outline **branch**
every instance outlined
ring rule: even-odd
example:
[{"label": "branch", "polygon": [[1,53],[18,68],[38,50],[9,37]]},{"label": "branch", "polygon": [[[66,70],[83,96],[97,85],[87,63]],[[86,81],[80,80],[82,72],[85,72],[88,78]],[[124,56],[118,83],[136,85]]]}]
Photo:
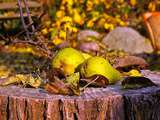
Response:
[{"label": "branch", "polygon": [[25,7],[26,9],[27,15],[29,22],[29,24],[32,24],[31,26],[32,28],[32,33],[35,29],[33,24],[32,25],[33,22],[32,18],[30,14],[30,12],[28,6],[27,0],[23,0],[24,2]]},{"label": "branch", "polygon": [[18,0],[18,4],[20,12],[21,21],[24,29],[26,33],[28,39],[30,39],[29,31],[28,30],[26,26],[23,14],[23,10],[21,4],[21,0]]},{"label": "branch", "polygon": [[41,46],[44,45],[42,42],[35,41],[37,42],[29,40],[27,41],[19,40],[15,39],[10,41],[14,44],[15,43],[20,43],[29,44],[39,48],[40,50],[46,54],[48,55],[46,56],[50,59],[52,59],[52,55],[53,56],[51,51],[49,49],[48,50],[46,46]]}]

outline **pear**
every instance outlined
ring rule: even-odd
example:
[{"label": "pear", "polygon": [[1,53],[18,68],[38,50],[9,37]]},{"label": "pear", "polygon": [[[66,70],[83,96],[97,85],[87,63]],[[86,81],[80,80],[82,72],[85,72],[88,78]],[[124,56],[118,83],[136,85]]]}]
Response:
[{"label": "pear", "polygon": [[112,84],[116,82],[121,79],[121,75],[119,71],[118,71],[110,65],[110,63],[105,59],[101,57],[97,57],[98,56],[94,57],[91,57],[88,59],[81,65],[80,70],[81,76],[87,78],[91,77],[95,75],[101,75],[105,77],[109,82],[109,84]]},{"label": "pear", "polygon": [[70,75],[74,73],[76,68],[82,63],[83,63],[85,59],[81,53],[81,52],[73,48],[65,48],[61,50],[55,55],[55,56],[52,61],[52,67],[55,68],[62,70],[62,71],[66,77],[67,76]]}]

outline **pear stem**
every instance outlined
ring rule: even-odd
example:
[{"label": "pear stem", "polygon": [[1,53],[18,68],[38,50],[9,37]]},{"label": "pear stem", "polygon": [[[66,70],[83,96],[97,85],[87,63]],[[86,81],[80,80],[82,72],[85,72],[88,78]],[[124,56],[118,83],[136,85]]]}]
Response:
[{"label": "pear stem", "polygon": [[97,77],[90,82],[80,89],[80,91],[84,91],[86,88],[87,87],[91,84],[97,80],[98,80],[99,76],[95,76]]}]

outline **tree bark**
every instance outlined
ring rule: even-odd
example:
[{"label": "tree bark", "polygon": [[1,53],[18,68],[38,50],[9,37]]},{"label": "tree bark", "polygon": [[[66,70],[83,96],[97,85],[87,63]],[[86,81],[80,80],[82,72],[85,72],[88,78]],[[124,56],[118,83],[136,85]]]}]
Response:
[{"label": "tree bark", "polygon": [[[150,87],[134,90],[123,90],[120,85],[112,85],[105,88],[88,88],[79,96],[68,96],[48,94],[48,93],[40,89],[24,88],[17,86],[11,86],[0,88],[0,120],[160,120],[160,87]],[[153,77],[146,71],[142,71],[146,76]],[[155,82],[155,75],[154,80]],[[160,76],[159,79],[160,82]]]}]

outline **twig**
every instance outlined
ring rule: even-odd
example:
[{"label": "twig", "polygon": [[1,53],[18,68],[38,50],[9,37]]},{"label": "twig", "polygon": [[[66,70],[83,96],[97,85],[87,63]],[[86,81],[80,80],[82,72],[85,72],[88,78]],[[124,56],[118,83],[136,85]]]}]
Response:
[{"label": "twig", "polygon": [[32,33],[35,29],[33,24],[32,25],[33,22],[32,18],[31,17],[30,12],[28,6],[27,0],[23,0],[25,5],[26,10],[28,19],[29,20],[29,24],[32,24],[31,26],[32,28]]},{"label": "twig", "polygon": [[28,30],[26,26],[23,14],[23,10],[21,4],[21,0],[18,0],[18,4],[20,12],[21,21],[24,29],[26,33],[28,39],[30,39],[29,31]]},{"label": "twig", "polygon": [[98,80],[99,76],[95,76],[97,77],[94,79],[83,87],[83,88],[80,89],[80,91],[84,91],[84,89],[97,80]]},{"label": "twig", "polygon": [[6,41],[6,38],[4,36],[0,34],[0,37],[1,39]]},{"label": "twig", "polygon": [[46,53],[48,58],[51,59],[52,57],[51,51],[47,49],[47,48],[42,46],[42,43],[38,42],[30,41],[32,40],[27,41],[19,40],[15,39],[10,41],[14,44],[15,43],[21,43],[28,44],[38,47],[42,52]]}]

